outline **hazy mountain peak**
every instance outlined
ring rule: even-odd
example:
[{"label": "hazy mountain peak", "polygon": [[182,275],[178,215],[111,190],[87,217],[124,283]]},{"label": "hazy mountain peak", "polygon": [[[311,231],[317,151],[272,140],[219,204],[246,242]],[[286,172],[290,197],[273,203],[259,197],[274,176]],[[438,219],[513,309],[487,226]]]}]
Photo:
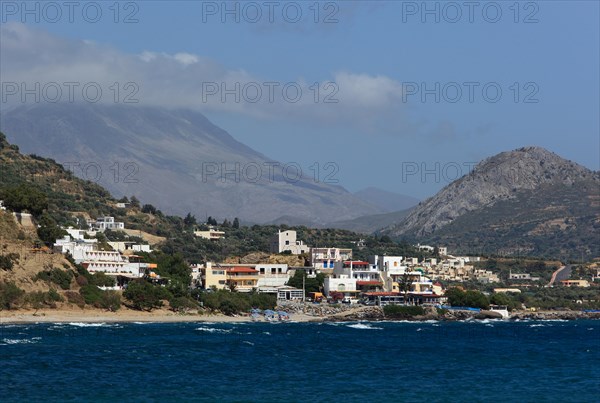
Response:
[{"label": "hazy mountain peak", "polygon": [[[202,218],[208,215],[220,218],[238,217],[246,221],[260,223],[287,216],[301,220],[322,222],[353,218],[383,211],[356,197],[341,187],[312,181],[304,177],[290,179],[283,176],[281,165],[270,172],[268,164],[275,162],[233,138],[229,133],[213,124],[201,113],[190,110],[137,105],[63,104],[47,104],[24,105],[3,113],[0,127],[10,142],[19,145],[23,152],[48,156],[62,163],[71,163],[73,172],[78,176],[98,182],[118,197],[135,195],[169,213],[185,214],[191,212]],[[257,178],[255,167],[262,169]],[[83,167],[94,167],[84,172]],[[249,165],[252,169],[244,171]]]},{"label": "hazy mountain peak", "polygon": [[355,195],[365,201],[380,208],[386,212],[395,212],[411,208],[419,203],[419,199],[412,196],[397,193],[374,187],[369,187],[353,193]]}]

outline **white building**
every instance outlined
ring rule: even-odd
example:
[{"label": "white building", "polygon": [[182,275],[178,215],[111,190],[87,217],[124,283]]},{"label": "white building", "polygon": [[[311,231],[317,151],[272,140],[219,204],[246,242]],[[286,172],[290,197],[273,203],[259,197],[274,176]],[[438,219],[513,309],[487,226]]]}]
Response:
[{"label": "white building", "polygon": [[119,252],[124,253],[128,251],[135,252],[145,252],[149,253],[152,251],[150,245],[140,244],[136,244],[135,242],[119,241],[109,241],[108,243],[114,250]]},{"label": "white building", "polygon": [[114,217],[105,216],[107,217],[101,217],[97,218],[95,222],[91,220],[87,222],[89,223],[91,229],[98,231],[103,232],[108,229],[109,230],[122,230],[126,228],[123,222],[116,222]]},{"label": "white building", "polygon": [[65,237],[61,239],[57,239],[53,247],[54,251],[62,254],[66,254],[67,252],[72,256],[76,263],[81,263],[84,259],[85,253],[93,251],[97,249],[97,239],[77,239],[73,240],[68,234]]},{"label": "white building", "polygon": [[283,231],[279,230],[277,235],[272,238],[270,248],[271,253],[281,253],[289,250],[292,254],[297,255],[305,253],[308,253],[310,248],[301,241],[297,240],[297,235],[296,231],[291,230]]},{"label": "white building", "polygon": [[3,202],[3,200],[0,200],[0,210],[1,210],[5,211],[6,209],[6,207],[4,207]]},{"label": "white building", "polygon": [[425,250],[429,252],[433,252],[435,248],[434,247],[429,245],[425,245],[417,244],[416,247],[420,250]]},{"label": "white building", "polygon": [[295,288],[286,286],[282,286],[277,289],[277,300],[295,300],[299,301],[304,300],[304,291],[300,289]]},{"label": "white building", "polygon": [[224,237],[225,233],[224,231],[219,231],[212,227],[209,227],[209,230],[203,231],[194,231],[194,235],[197,237],[201,237],[202,238],[212,240],[217,240],[223,237]]},{"label": "white building", "polygon": [[258,291],[261,292],[275,293],[279,287],[285,286],[285,284],[289,281],[290,277],[287,264],[257,264],[253,268],[258,271]]},{"label": "white building", "polygon": [[340,263],[352,259],[352,249],[328,248],[310,248],[311,260],[311,264],[317,271],[321,271],[325,269],[335,269],[336,263]]},{"label": "white building", "polygon": [[384,256],[374,255],[369,257],[369,262],[377,266],[377,269],[383,272],[387,272],[400,274],[404,274],[406,267],[403,263],[403,256]]},{"label": "white building", "polygon": [[326,277],[324,283],[324,289],[325,295],[329,296],[333,292],[339,292],[345,295],[350,294],[349,296],[353,296],[357,294],[356,285],[357,280],[353,278],[346,274],[341,274],[341,275]]},{"label": "white building", "polygon": [[141,277],[143,276],[148,265],[141,263],[133,263],[128,260],[127,257],[123,256],[118,252],[112,251],[102,251],[94,250],[85,252],[84,252],[81,264],[91,273],[102,272],[108,275],[128,275],[134,277]]}]

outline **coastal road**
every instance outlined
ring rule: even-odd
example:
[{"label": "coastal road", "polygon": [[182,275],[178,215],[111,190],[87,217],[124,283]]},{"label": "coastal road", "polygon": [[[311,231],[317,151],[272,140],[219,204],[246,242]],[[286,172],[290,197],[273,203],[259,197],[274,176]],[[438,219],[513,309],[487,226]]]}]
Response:
[{"label": "coastal road", "polygon": [[561,267],[555,271],[552,275],[550,282],[549,281],[548,286],[552,286],[555,282],[559,282],[563,280],[567,279],[571,276],[572,265],[567,265]]}]

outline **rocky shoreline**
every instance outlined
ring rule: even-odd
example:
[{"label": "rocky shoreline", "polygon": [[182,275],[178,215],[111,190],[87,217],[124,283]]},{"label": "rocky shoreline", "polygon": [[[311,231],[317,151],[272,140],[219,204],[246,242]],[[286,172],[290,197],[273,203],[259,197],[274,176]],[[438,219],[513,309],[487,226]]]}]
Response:
[{"label": "rocky shoreline", "polygon": [[[426,308],[424,315],[412,316],[407,315],[401,316],[386,316],[382,308],[378,306],[361,306],[316,304],[284,303],[277,308],[293,314],[302,314],[309,317],[313,317],[312,321],[318,322],[327,321],[375,321],[392,320],[425,321],[431,320],[440,321],[460,321],[469,320],[502,319],[500,313],[489,311],[483,311],[479,312],[458,310],[446,310],[440,313],[436,308],[430,307]],[[512,321],[527,320],[566,320],[589,319],[600,319],[600,312],[589,312],[565,310],[557,311],[513,311],[508,320]]]},{"label": "rocky shoreline", "polygon": [[[125,310],[110,312],[96,309],[82,310],[69,309],[69,310],[46,309],[40,310],[0,311],[0,325],[19,323],[32,323],[83,322],[90,323],[137,322],[158,323],[181,322],[216,322],[220,323],[235,322],[252,322],[257,321],[249,314],[229,316],[221,314],[191,313],[175,313],[165,309],[148,312]],[[386,316],[382,308],[377,306],[365,306],[289,303],[283,303],[276,309],[288,312],[292,322],[327,322],[386,321],[428,321],[449,322],[492,319],[502,319],[497,312],[484,311],[480,312],[466,311],[439,311],[432,307],[426,308],[424,315],[412,316],[408,315],[398,316]],[[542,311],[538,312],[524,311],[517,311],[512,313],[508,321],[561,320],[600,319],[600,312],[566,311]]]}]

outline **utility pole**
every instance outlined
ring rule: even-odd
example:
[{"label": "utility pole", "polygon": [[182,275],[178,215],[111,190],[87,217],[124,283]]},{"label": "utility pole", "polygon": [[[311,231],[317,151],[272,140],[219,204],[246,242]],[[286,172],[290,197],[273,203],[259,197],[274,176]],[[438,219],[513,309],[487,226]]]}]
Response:
[{"label": "utility pole", "polygon": [[305,292],[305,285],[306,275],[306,271],[304,271],[303,278],[303,303],[304,303],[306,299]]},{"label": "utility pole", "polygon": [[303,302],[302,307],[303,313],[306,313],[306,306],[305,301],[306,303],[305,287],[306,271],[304,271],[303,276]]}]

